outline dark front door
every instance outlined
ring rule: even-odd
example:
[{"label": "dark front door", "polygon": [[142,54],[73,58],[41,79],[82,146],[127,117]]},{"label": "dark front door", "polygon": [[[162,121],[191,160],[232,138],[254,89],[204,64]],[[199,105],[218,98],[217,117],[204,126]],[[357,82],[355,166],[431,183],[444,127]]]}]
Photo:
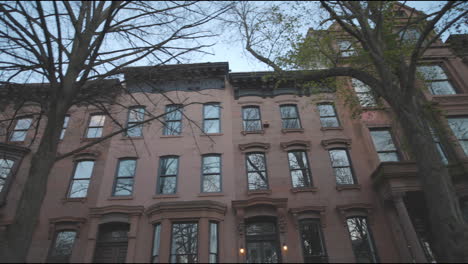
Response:
[{"label": "dark front door", "polygon": [[278,236],[276,232],[276,228],[274,222],[254,222],[248,224],[246,230],[247,263],[277,263],[281,262],[281,258],[279,249]]},{"label": "dark front door", "polygon": [[99,231],[98,240],[96,246],[94,257],[94,263],[125,263],[127,251],[128,243],[128,239],[127,234],[129,230],[129,225],[121,223],[111,223],[100,226]]}]

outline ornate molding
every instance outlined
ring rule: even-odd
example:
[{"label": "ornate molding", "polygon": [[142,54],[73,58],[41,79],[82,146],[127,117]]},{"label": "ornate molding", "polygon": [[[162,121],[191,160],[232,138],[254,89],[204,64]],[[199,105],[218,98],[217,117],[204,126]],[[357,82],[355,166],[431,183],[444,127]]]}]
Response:
[{"label": "ornate molding", "polygon": [[61,217],[53,218],[49,219],[49,226],[48,239],[51,240],[56,232],[60,230],[71,230],[69,229],[75,230],[76,234],[76,237],[79,238],[82,225],[86,222],[86,218],[76,217],[69,217],[65,216],[67,217]]},{"label": "ornate molding", "polygon": [[268,151],[270,147],[270,145],[269,143],[253,142],[251,143],[243,144],[239,144],[239,149],[243,152],[259,150],[262,151]]},{"label": "ornate molding", "polygon": [[129,215],[134,216],[140,216],[143,212],[145,207],[141,206],[135,206],[113,205],[109,205],[111,206],[100,207],[90,208],[89,213],[90,217],[96,217],[98,218],[103,216],[104,215],[114,213],[120,213]]},{"label": "ornate molding", "polygon": [[93,159],[91,160],[97,159],[98,155],[99,157],[101,153],[100,151],[86,150],[84,151],[83,151],[74,155],[73,156],[73,160],[91,159]]},{"label": "ornate molding", "polygon": [[372,205],[364,203],[351,203],[353,204],[338,205],[336,208],[339,214],[343,224],[346,228],[347,225],[346,220],[348,217],[357,216],[366,216],[368,219],[369,224],[373,224],[373,217],[372,213],[373,209]]},{"label": "ornate molding", "polygon": [[240,200],[232,201],[232,206],[237,212],[240,208],[241,209],[243,210],[253,206],[263,205],[272,206],[276,208],[287,208],[287,203],[288,199],[286,198],[281,198],[259,197],[255,197],[247,200]]},{"label": "ornate molding", "polygon": [[321,144],[326,150],[338,147],[339,148],[345,148],[349,149],[351,144],[351,139],[343,138],[331,138],[333,139],[329,139],[323,140],[322,139]]},{"label": "ornate molding", "polygon": [[160,214],[168,212],[172,213],[175,212],[213,212],[224,216],[228,207],[224,204],[219,202],[208,200],[200,200],[198,201],[191,201],[169,202],[160,202],[152,205],[144,211],[146,215],[151,216],[156,214]]},{"label": "ornate molding", "polygon": [[299,225],[299,221],[301,220],[301,215],[304,215],[310,213],[317,214],[315,215],[319,216],[321,225],[323,228],[326,227],[326,213],[325,215],[326,210],[326,206],[305,206],[301,207],[293,208],[289,209],[289,212],[293,215],[295,228],[298,229]]},{"label": "ornate molding", "polygon": [[309,150],[311,145],[310,141],[298,140],[293,140],[291,141],[285,142],[281,142],[280,145],[283,149],[283,150],[288,151],[296,148],[301,149]]}]

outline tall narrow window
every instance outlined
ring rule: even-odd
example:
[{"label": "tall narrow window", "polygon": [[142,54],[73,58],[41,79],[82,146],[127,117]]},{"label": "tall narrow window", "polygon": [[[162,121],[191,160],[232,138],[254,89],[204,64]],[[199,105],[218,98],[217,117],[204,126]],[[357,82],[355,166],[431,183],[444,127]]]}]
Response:
[{"label": "tall narrow window", "polygon": [[69,262],[73,247],[76,236],[76,231],[62,231],[57,233],[53,244],[49,254],[47,262],[56,263],[67,263]]},{"label": "tall narrow window", "polygon": [[359,102],[362,107],[375,107],[377,104],[370,87],[359,80],[353,78],[352,81],[352,85],[358,98]]},{"label": "tall narrow window", "polygon": [[218,223],[216,222],[209,222],[210,241],[209,242],[209,263],[218,263],[218,240],[219,242],[218,233]]},{"label": "tall narrow window", "polygon": [[203,109],[203,120],[204,118],[203,124],[204,132],[208,134],[211,133],[220,133],[220,104],[218,103],[211,103],[207,104],[204,104]]},{"label": "tall narrow window", "polygon": [[349,57],[355,55],[355,52],[354,47],[353,47],[351,42],[347,40],[339,40],[341,41],[337,41],[337,43],[341,57]]},{"label": "tall narrow window", "polygon": [[355,184],[355,182],[347,150],[343,149],[333,149],[328,151],[330,156],[332,166],[336,180],[337,185]]},{"label": "tall narrow window", "polygon": [[127,127],[135,126],[133,127],[128,129],[126,133],[127,137],[141,137],[143,132],[143,126],[142,124],[134,126],[136,124],[144,121],[145,108],[143,107],[134,107],[130,109],[129,108]]},{"label": "tall narrow window", "polygon": [[182,126],[182,114],[180,109],[178,109],[178,108],[182,107],[179,105],[168,105],[167,107],[166,105],[165,126],[163,132],[164,135],[179,135],[181,134]]},{"label": "tall narrow window", "polygon": [[441,158],[442,163],[445,165],[449,164],[448,163],[447,155],[446,154],[443,147],[437,134],[432,127],[431,129],[430,127],[431,134],[435,144],[438,152]]},{"label": "tall narrow window", "polygon": [[351,240],[353,251],[356,258],[356,263],[374,263],[378,262],[377,256],[374,244],[370,230],[367,223],[367,219],[364,217],[353,217],[347,219],[347,225]]},{"label": "tall narrow window", "polygon": [[256,106],[247,106],[242,108],[243,126],[243,130],[246,131],[260,131],[262,130],[261,121],[260,108]]},{"label": "tall narrow window", "polygon": [[156,224],[154,227],[154,238],[153,242],[152,259],[151,263],[158,263],[160,262],[159,258],[160,244],[161,228],[161,224]]},{"label": "tall narrow window", "polygon": [[381,162],[398,161],[399,161],[399,158],[398,153],[393,141],[392,136],[389,130],[387,129],[381,130],[383,129],[378,129],[380,130],[370,130],[371,134],[375,148],[378,154],[379,158]]},{"label": "tall narrow window", "polygon": [[282,121],[282,128],[285,129],[297,129],[301,128],[301,125],[296,105],[283,105],[279,107],[281,108],[280,109]]},{"label": "tall narrow window", "polygon": [[90,119],[89,124],[86,135],[86,138],[98,138],[102,136],[103,129],[105,121],[105,115],[97,114],[93,114]]},{"label": "tall narrow window", "polygon": [[334,105],[332,104],[320,104],[317,106],[319,111],[321,124],[323,128],[328,127],[339,127],[340,125],[339,121],[338,120]]},{"label": "tall narrow window", "polygon": [[76,165],[75,170],[68,197],[73,198],[82,198],[86,197],[94,165],[94,161],[79,161]]},{"label": "tall narrow window", "polygon": [[300,232],[304,259],[304,263],[327,263],[327,255],[321,227],[319,219],[302,219],[299,223]]},{"label": "tall narrow window", "polygon": [[171,255],[171,263],[198,263],[198,257],[197,253],[198,249],[198,223],[172,223],[172,232]]},{"label": "tall narrow window", "polygon": [[70,116],[68,115],[66,115],[64,119],[64,121],[63,126],[61,132],[60,139],[61,141],[64,137],[66,130],[68,126]]},{"label": "tall narrow window", "polygon": [[454,117],[452,118],[448,118],[448,123],[451,129],[455,135],[459,142],[459,143],[467,156],[468,156],[468,117]]},{"label": "tall narrow window", "polygon": [[0,158],[0,194],[3,191],[7,184],[8,176],[9,178],[14,164],[14,161],[12,160]]},{"label": "tall narrow window", "polygon": [[159,181],[158,194],[175,194],[176,192],[177,181],[178,167],[178,157],[174,156],[168,157],[161,157],[160,162],[160,170]]},{"label": "tall narrow window", "polygon": [[265,155],[262,153],[247,153],[246,156],[246,162],[248,182],[248,190],[261,190],[268,189],[267,173],[266,168]]},{"label": "tall narrow window", "polygon": [[441,66],[437,65],[427,65],[423,66],[417,66],[417,70],[421,75],[430,91],[434,95],[443,95],[456,94],[456,92],[449,80],[449,79],[444,70]]},{"label": "tall narrow window", "polygon": [[27,135],[27,133],[32,123],[32,118],[22,118],[17,120],[15,127],[11,134],[10,139],[10,141],[21,142],[19,141],[24,141]]},{"label": "tall narrow window", "polygon": [[293,188],[309,187],[312,186],[309,166],[308,165],[308,161],[306,153],[303,151],[292,151],[288,152],[288,156],[290,172],[291,175]]},{"label": "tall narrow window", "polygon": [[134,177],[136,168],[136,159],[123,159],[119,161],[117,171],[116,179],[114,185],[113,196],[128,196],[133,194]]},{"label": "tall narrow window", "polygon": [[221,192],[221,159],[220,155],[207,155],[202,157],[202,192]]}]

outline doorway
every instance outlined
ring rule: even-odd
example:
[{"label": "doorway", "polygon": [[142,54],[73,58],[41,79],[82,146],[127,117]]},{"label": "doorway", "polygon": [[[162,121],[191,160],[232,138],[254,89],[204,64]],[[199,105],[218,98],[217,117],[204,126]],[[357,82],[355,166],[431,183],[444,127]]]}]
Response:
[{"label": "doorway", "polygon": [[93,263],[125,263],[127,251],[128,243],[128,233],[130,225],[126,223],[109,223],[100,225]]},{"label": "doorway", "polygon": [[247,263],[281,263],[281,257],[279,247],[279,242],[278,235],[276,229],[276,225],[274,221],[267,221],[264,220],[260,221],[252,221],[247,223],[246,228],[246,235]]}]

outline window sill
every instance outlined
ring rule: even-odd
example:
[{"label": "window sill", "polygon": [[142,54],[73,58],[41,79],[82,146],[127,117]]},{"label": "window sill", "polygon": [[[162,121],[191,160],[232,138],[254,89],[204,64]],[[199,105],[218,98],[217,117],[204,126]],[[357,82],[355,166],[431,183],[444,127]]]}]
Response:
[{"label": "window sill", "polygon": [[158,195],[153,195],[152,198],[155,199],[159,199],[174,198],[179,198],[179,195],[177,194],[156,194]]},{"label": "window sill", "polygon": [[208,133],[204,134],[199,135],[201,136],[209,137],[212,136],[222,136],[225,134],[221,133]]},{"label": "window sill", "polygon": [[295,129],[283,129],[281,130],[283,134],[284,133],[304,133],[304,129],[302,128],[299,128]]},{"label": "window sill", "polygon": [[241,131],[241,134],[245,136],[245,135],[250,134],[263,134],[266,132],[263,130],[259,130],[257,131]]},{"label": "window sill", "polygon": [[347,184],[345,185],[337,185],[336,188],[338,191],[347,190],[359,190],[361,189],[361,185],[359,184]]},{"label": "window sill", "polygon": [[79,202],[84,203],[88,200],[87,199],[86,197],[82,198],[72,198],[66,197],[68,198],[63,198],[62,201],[62,203],[73,202]]},{"label": "window sill", "polygon": [[343,127],[341,126],[337,127],[322,127],[321,129],[322,131],[335,130],[343,130]]},{"label": "window sill", "polygon": [[160,136],[160,138],[180,138],[184,136],[181,135],[164,135]]},{"label": "window sill", "polygon": [[131,200],[135,197],[131,196],[111,196],[110,198],[109,196],[107,200]]},{"label": "window sill", "polygon": [[223,193],[216,193],[212,192],[214,193],[200,193],[196,196],[201,197],[218,197],[226,195]]},{"label": "window sill", "polygon": [[269,189],[265,190],[248,190],[247,193],[248,196],[255,195],[269,195],[273,192]]},{"label": "window sill", "polygon": [[318,190],[318,188],[316,187],[296,187],[298,188],[293,188],[290,190],[292,193],[309,192],[317,192]]},{"label": "window sill", "polygon": [[144,138],[143,136],[139,137],[129,137],[125,136],[120,139],[122,140],[136,140],[134,139],[139,140],[144,139]]}]

